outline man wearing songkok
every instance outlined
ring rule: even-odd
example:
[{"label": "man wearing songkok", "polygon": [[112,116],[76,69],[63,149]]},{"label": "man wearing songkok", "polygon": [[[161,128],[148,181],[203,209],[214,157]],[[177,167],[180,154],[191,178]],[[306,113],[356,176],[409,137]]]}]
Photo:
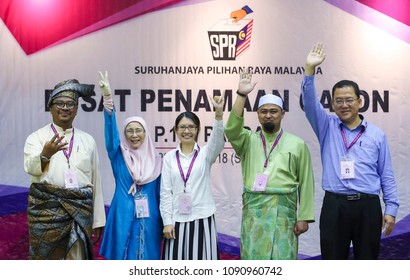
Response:
[{"label": "man wearing songkok", "polygon": [[243,183],[243,193],[242,200],[243,204],[242,217],[240,251],[241,259],[298,259],[298,236],[308,230],[308,223],[314,222],[314,181],[310,153],[307,146],[303,140],[296,136],[284,131],[281,126],[281,122],[284,117],[283,101],[278,95],[266,94],[259,99],[257,114],[262,130],[252,131],[244,128],[244,109],[247,96],[254,88],[256,83],[251,83],[252,73],[241,73],[237,95],[237,97],[225,128],[225,133],[230,143],[241,160]]},{"label": "man wearing songkok", "polygon": [[24,170],[31,175],[31,183],[28,201],[29,246],[30,259],[43,260],[66,259],[93,259],[93,243],[100,238],[105,222],[105,215],[99,166],[99,158],[96,143],[91,135],[73,126],[73,121],[77,113],[79,97],[88,97],[94,92],[94,85],[80,84],[76,79],[64,81],[56,85],[49,97],[48,103],[53,121],[28,136],[24,148]]}]

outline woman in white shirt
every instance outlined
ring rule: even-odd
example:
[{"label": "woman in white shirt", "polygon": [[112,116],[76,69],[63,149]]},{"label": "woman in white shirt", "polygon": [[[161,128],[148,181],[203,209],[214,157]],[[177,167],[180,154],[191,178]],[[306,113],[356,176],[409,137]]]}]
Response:
[{"label": "woman in white shirt", "polygon": [[224,147],[223,108],[224,99],[220,96],[216,96],[212,101],[215,111],[215,120],[209,142],[201,148],[197,143],[198,136],[200,129],[200,120],[193,112],[182,112],[176,119],[174,129],[180,143],[175,149],[167,153],[163,159],[160,198],[160,210],[164,226],[163,232],[165,239],[162,258],[166,260],[193,260],[202,259],[206,260],[219,259],[218,243],[215,219],[214,215],[216,208],[211,192],[210,174],[212,165]]}]

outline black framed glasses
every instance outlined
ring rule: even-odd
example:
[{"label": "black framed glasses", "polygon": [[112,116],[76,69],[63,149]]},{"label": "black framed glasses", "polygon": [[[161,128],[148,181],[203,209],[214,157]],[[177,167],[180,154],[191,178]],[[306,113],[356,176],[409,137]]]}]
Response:
[{"label": "black framed glasses", "polygon": [[59,109],[63,109],[65,107],[68,109],[72,109],[76,106],[76,102],[72,101],[66,102],[61,101],[57,101],[51,104],[54,105]]}]

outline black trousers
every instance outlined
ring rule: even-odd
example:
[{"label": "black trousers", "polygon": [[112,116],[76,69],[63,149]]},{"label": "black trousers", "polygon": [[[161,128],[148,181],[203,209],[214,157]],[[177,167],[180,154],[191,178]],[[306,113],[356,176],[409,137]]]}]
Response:
[{"label": "black trousers", "polygon": [[354,258],[360,260],[368,260],[377,259],[379,252],[381,235],[382,219],[383,220],[379,196],[375,195],[359,194],[350,196],[326,192],[323,201],[320,218],[320,242],[322,259],[331,260],[348,260],[350,245],[352,242]]}]

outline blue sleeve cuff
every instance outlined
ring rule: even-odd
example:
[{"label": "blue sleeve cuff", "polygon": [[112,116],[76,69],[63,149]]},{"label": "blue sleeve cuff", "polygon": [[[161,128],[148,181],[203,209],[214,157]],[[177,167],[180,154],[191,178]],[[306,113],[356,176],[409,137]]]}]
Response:
[{"label": "blue sleeve cuff", "polygon": [[246,11],[247,14],[249,14],[253,12],[253,10],[246,5],[247,6],[242,7],[242,9]]}]

